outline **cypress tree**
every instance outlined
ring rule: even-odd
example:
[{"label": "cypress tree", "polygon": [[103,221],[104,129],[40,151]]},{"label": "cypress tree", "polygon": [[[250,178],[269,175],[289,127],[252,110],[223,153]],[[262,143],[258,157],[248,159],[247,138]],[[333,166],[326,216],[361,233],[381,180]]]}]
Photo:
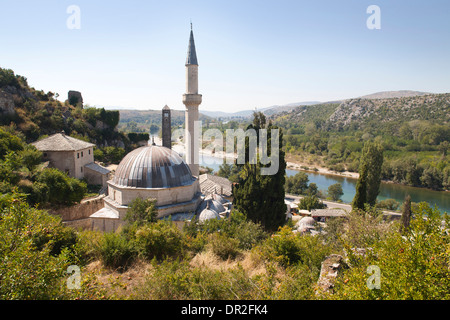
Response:
[{"label": "cypress tree", "polygon": [[410,195],[407,195],[405,198],[403,205],[402,211],[401,222],[401,232],[403,233],[407,231],[409,227],[410,223],[411,213],[411,199]]},{"label": "cypress tree", "polygon": [[[263,166],[258,160],[256,164],[250,164],[246,156],[246,162],[241,171],[239,182],[233,189],[234,200],[234,204],[237,210],[244,214],[251,220],[262,225],[267,231],[271,231],[275,230],[285,222],[286,216],[286,206],[284,202],[285,194],[284,186],[286,165],[284,152],[282,149],[282,140],[283,136],[281,130],[271,124],[267,127],[268,133],[268,151],[271,152],[271,129],[279,129],[279,168],[276,174],[272,175],[261,175],[261,169]],[[263,118],[260,114],[255,115],[254,123],[250,126],[255,129],[265,128],[265,119],[261,120]]]},{"label": "cypress tree", "polygon": [[376,203],[376,200],[379,193],[381,180],[381,173],[383,161],[383,149],[381,145],[377,143],[367,142],[362,151],[362,155],[359,173],[359,178],[356,185],[356,193],[352,203],[352,209],[363,209],[366,203],[373,207]]}]

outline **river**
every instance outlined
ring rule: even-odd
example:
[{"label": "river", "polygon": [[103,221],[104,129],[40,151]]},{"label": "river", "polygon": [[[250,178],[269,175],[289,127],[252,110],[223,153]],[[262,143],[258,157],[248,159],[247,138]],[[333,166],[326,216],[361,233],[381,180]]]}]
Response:
[{"label": "river", "polygon": [[[401,203],[402,203],[406,195],[409,194],[413,202],[427,202],[432,206],[436,205],[442,214],[445,212],[450,213],[450,192],[443,192],[430,190],[422,188],[418,188],[389,183],[382,182],[380,188],[380,193],[377,200],[394,199]],[[349,203],[352,201],[355,194],[356,179],[334,175],[328,175],[310,172],[305,172],[309,178],[309,182],[317,183],[318,189],[323,191],[325,195],[329,186],[336,183],[340,183],[342,186],[344,194],[341,198],[344,203]],[[223,159],[205,155],[201,155],[200,160],[200,165],[210,167],[216,172],[218,171],[220,166],[223,162]],[[286,176],[292,176],[299,172],[298,170],[286,169]]]}]

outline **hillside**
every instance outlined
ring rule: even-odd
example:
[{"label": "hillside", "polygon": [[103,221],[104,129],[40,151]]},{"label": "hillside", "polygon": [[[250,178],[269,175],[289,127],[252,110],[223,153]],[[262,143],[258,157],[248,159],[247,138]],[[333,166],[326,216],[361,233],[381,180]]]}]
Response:
[{"label": "hillside", "polygon": [[24,134],[27,142],[32,142],[43,136],[60,132],[64,130],[67,134],[92,142],[100,146],[118,146],[123,147],[129,143],[126,137],[116,130],[119,120],[119,112],[93,108],[84,108],[82,102],[70,104],[68,100],[62,103],[56,99],[53,92],[45,92],[29,86],[26,78],[16,74],[12,70],[0,68],[0,126],[12,126],[18,131]]},{"label": "hillside", "polygon": [[341,103],[320,104],[308,106],[301,106],[289,111],[281,112],[270,117],[273,121],[287,125],[290,123],[294,126],[304,126],[309,123],[315,122],[331,130],[360,129],[368,127],[376,127],[385,124],[418,120],[432,121],[436,121],[440,123],[448,123],[450,120],[450,93],[445,94],[437,94],[419,95],[411,97],[375,99],[359,98],[346,100]]},{"label": "hillside", "polygon": [[368,126],[378,125],[390,122],[401,122],[418,120],[441,121],[447,123],[450,119],[450,94],[432,94],[428,95],[423,95],[412,97],[393,98],[385,99],[353,99],[344,101],[328,119],[328,124],[333,128],[345,127],[351,124],[361,128]]},{"label": "hillside", "polygon": [[371,140],[381,143],[384,149],[384,162],[382,176],[384,180],[391,181],[412,186],[441,190],[450,188],[450,164],[448,152],[450,143],[450,93],[445,94],[432,94],[409,97],[382,99],[350,99],[338,104],[323,104],[299,107],[289,112],[284,112],[268,117],[277,125],[284,129],[284,140],[288,161],[302,163],[308,166],[323,166],[334,171],[358,171],[361,151],[365,142]]}]

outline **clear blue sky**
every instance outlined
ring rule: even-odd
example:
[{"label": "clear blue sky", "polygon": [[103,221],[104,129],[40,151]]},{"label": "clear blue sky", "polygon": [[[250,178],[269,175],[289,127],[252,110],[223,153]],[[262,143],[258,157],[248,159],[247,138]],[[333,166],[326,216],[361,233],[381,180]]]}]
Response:
[{"label": "clear blue sky", "polygon": [[[30,85],[36,88],[59,93],[64,101],[69,90],[81,90],[85,103],[95,106],[114,106],[139,109],[160,109],[166,104],[175,109],[183,109],[182,95],[185,91],[185,62],[192,18],[199,64],[200,92],[204,96],[200,110],[219,110],[231,112],[303,101],[324,101],[354,97],[380,91],[395,90],[415,90],[439,93],[450,92],[450,0],[417,1],[411,0],[320,0],[312,1],[290,0],[260,0],[150,1],[50,0],[44,1],[0,0],[0,67],[13,69],[16,73],[27,77]],[[381,30],[369,30],[366,25],[368,5],[379,5],[381,12]],[[71,16],[65,12],[69,5],[78,5],[81,11],[81,30],[69,30],[65,21]]]}]

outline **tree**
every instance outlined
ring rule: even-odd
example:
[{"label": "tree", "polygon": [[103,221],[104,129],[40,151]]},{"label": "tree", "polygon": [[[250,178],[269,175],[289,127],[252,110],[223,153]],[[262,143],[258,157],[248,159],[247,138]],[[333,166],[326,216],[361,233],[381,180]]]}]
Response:
[{"label": "tree", "polygon": [[[277,173],[273,175],[262,175],[261,170],[264,166],[258,160],[256,164],[251,164],[247,158],[241,172],[238,184],[233,187],[234,203],[237,210],[244,214],[251,220],[262,225],[268,231],[275,230],[284,223],[286,216],[286,206],[284,202],[285,194],[284,186],[285,182],[285,174],[286,164],[283,149],[282,151],[283,135],[281,129],[270,124],[267,127],[268,138],[267,144],[268,156],[271,157],[272,145],[271,129],[278,129],[279,131],[279,150],[278,159],[279,165]],[[261,129],[265,127],[265,118],[261,113],[254,115],[254,123],[256,128]],[[247,143],[247,155],[248,153],[248,147]]]},{"label": "tree", "polygon": [[87,187],[86,183],[71,177],[55,168],[46,168],[37,174],[36,182],[47,186],[49,188],[43,188],[38,190],[48,193],[45,195],[33,195],[37,198],[42,199],[47,199],[50,203],[54,204],[71,205],[82,200],[87,191]]},{"label": "tree", "polygon": [[344,193],[343,192],[342,185],[339,183],[335,183],[337,184],[330,185],[328,188],[328,194],[331,198],[334,202],[335,201],[339,200]]},{"label": "tree", "polygon": [[405,198],[403,205],[402,211],[401,222],[401,232],[406,232],[409,228],[411,216],[411,199],[410,195],[407,195]]},{"label": "tree", "polygon": [[288,193],[298,195],[306,194],[308,188],[308,184],[309,180],[308,175],[304,172],[298,172],[296,175],[289,177],[286,178],[285,187],[285,192]]},{"label": "tree", "polygon": [[325,207],[322,201],[316,196],[306,196],[300,200],[298,207],[301,210],[306,210],[310,211],[313,209],[322,209]]},{"label": "tree", "polygon": [[373,207],[376,203],[376,200],[379,193],[381,178],[381,173],[383,162],[383,148],[379,143],[373,142],[366,142],[362,151],[362,157],[360,165],[359,176],[356,187],[356,193],[352,203],[353,209],[359,208],[359,209],[363,210],[366,203]]},{"label": "tree", "polygon": [[152,199],[143,199],[139,197],[133,200],[129,205],[129,209],[127,211],[125,219],[128,223],[133,224],[141,225],[147,223],[156,222],[157,213],[156,204],[156,200]]}]

